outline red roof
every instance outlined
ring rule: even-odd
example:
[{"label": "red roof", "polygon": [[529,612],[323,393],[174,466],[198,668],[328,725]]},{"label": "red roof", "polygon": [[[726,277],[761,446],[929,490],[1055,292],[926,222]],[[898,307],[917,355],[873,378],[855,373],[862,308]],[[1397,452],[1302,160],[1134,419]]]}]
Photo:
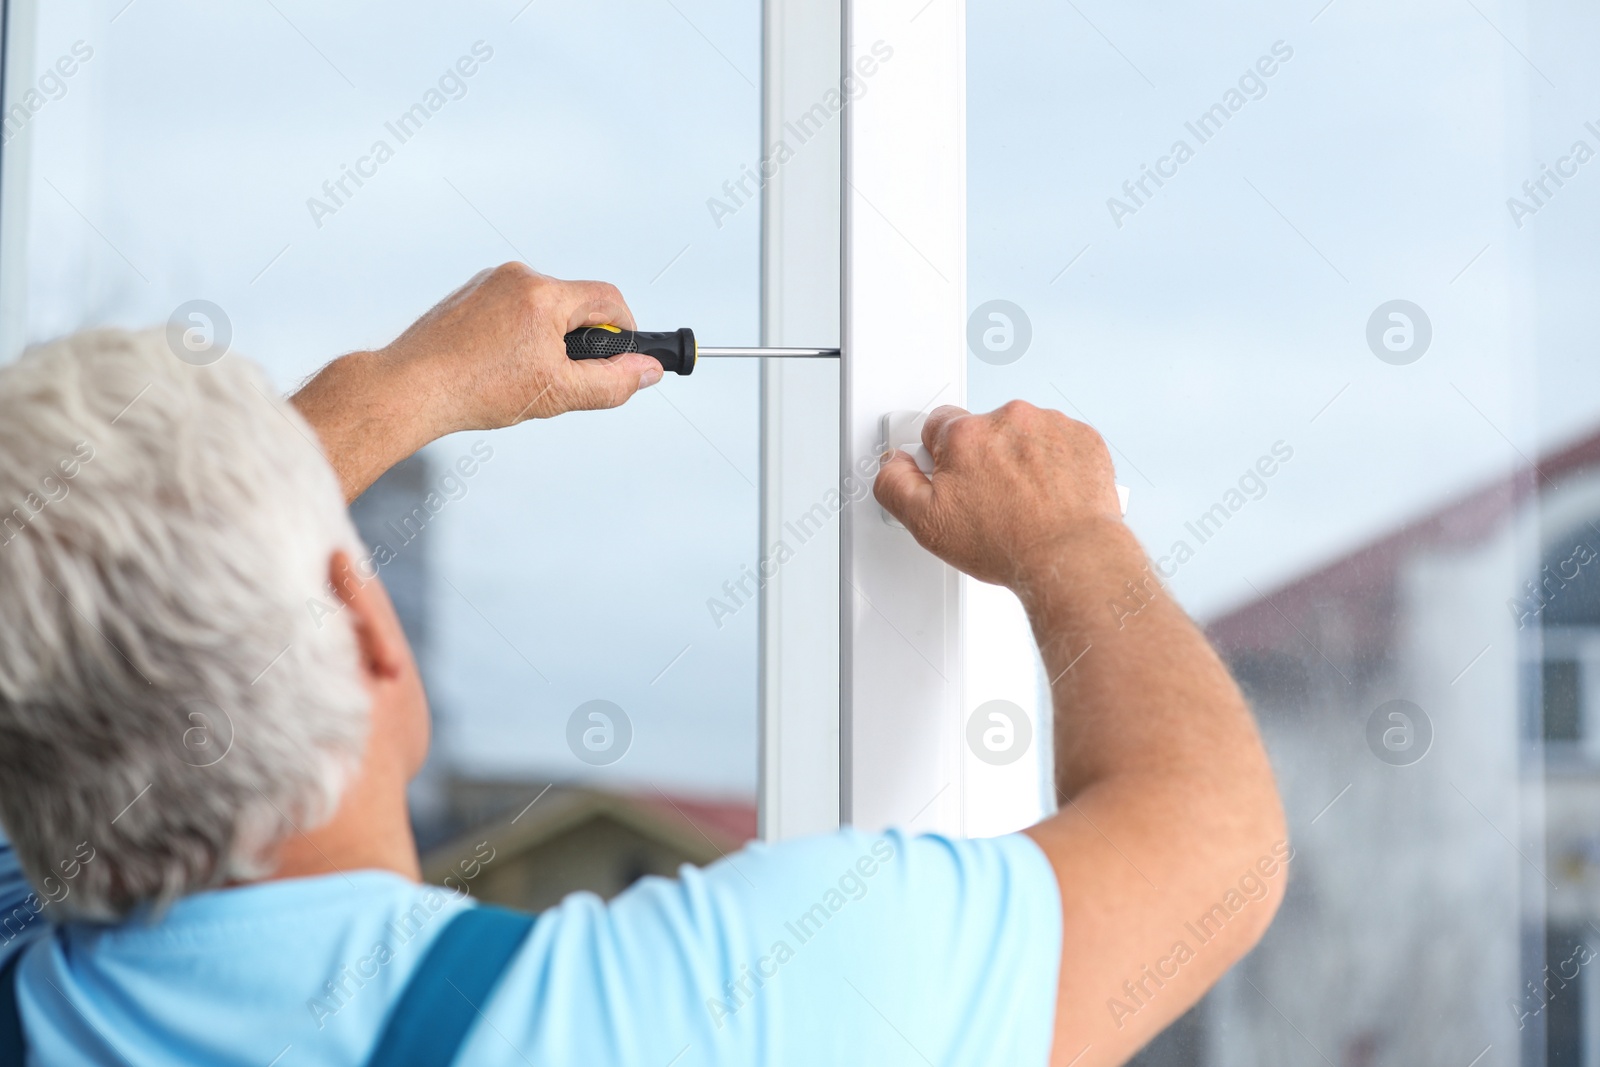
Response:
[{"label": "red roof", "polygon": [[703,833],[742,844],[756,838],[758,831],[757,809],[754,805],[740,802],[670,797],[663,793],[653,792],[632,794],[629,798],[643,806],[655,809],[669,815],[675,814],[684,818]]},{"label": "red roof", "polygon": [[1600,432],[1557,451],[1533,465],[1523,464],[1505,477],[1463,495],[1381,537],[1210,622],[1207,634],[1223,653],[1278,650],[1310,639],[1304,636],[1315,630],[1341,650],[1367,653],[1389,647],[1400,563],[1419,549],[1480,542],[1529,498],[1550,488],[1574,473],[1600,466]]}]

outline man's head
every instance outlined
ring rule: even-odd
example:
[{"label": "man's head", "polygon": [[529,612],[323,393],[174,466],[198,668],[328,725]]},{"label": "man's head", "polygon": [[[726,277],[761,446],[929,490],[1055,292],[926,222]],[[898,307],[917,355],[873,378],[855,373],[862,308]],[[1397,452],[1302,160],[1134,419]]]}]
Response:
[{"label": "man's head", "polygon": [[0,371],[0,820],[36,886],[86,842],[96,857],[76,874],[61,910],[89,918],[116,919],[145,901],[160,904],[197,889],[270,875],[283,841],[332,817],[350,781],[383,749],[382,758],[414,772],[426,748],[426,709],[413,663],[381,586],[357,578],[349,561],[364,558],[335,478],[309,426],[253,365],[235,355],[201,368],[174,358],[160,333],[99,330],[43,345]]}]

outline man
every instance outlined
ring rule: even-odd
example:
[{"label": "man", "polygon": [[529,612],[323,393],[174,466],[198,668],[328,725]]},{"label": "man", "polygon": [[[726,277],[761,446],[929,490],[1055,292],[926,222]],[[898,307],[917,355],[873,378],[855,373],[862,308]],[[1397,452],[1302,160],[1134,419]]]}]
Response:
[{"label": "man", "polygon": [[[1195,1001],[1265,930],[1283,893],[1289,847],[1270,769],[1246,705],[1199,631],[1160,590],[1120,514],[1104,445],[1086,425],[1018,402],[983,416],[941,407],[927,421],[931,479],[903,452],[885,457],[875,494],[925,548],[977,578],[1011,587],[1027,607],[1054,690],[1061,813],[1020,834],[981,842],[855,831],[745,851],[674,881],[646,878],[608,904],[581,893],[526,925],[419,882],[404,789],[427,753],[428,714],[418,673],[382,584],[355,564],[362,551],[343,507],[389,467],[440,435],[619,405],[662,373],[646,356],[570,362],[561,335],[583,324],[634,323],[611,286],[556,281],[514,263],[476,276],[384,349],[336,359],[286,405],[240,357],[198,368],[171,357],[158,333],[90,332],[45,345],[0,373],[0,572],[0,816],[35,894],[0,911],[0,965],[12,969],[18,1023],[36,1064],[640,1064],[1119,1064]],[[455,932],[491,919],[514,930],[477,955],[453,948]],[[1149,602],[1135,617],[1107,609],[1134,581]],[[331,587],[338,611],[308,611]]]}]

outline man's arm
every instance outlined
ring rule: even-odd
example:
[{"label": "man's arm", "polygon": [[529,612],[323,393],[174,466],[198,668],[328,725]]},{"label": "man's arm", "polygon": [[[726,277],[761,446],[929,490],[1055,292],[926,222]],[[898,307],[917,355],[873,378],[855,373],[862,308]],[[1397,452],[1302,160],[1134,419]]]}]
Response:
[{"label": "man's arm", "polygon": [[579,326],[607,323],[633,329],[634,319],[615,287],[602,283],[564,281],[543,276],[517,262],[481,272],[429,311],[392,343],[379,351],[353,353],[333,361],[305,384],[291,400],[318,434],[350,502],[388,469],[434,439],[463,430],[498,428],[574,410],[614,407],[661,378],[662,367],[648,355],[626,354],[605,359],[575,361],[567,358],[563,336]]},{"label": "man's arm", "polygon": [[923,438],[935,461],[930,480],[904,452],[886,458],[876,486],[877,497],[927,549],[971,575],[1015,590],[1028,611],[1050,677],[1056,716],[1058,814],[1028,830],[1055,869],[1063,903],[1062,952],[1053,1059],[1057,1067],[1120,1064],[1196,1001],[1265,931],[1283,894],[1289,848],[1273,776],[1248,708],[1221,662],[1195,626],[1161,588],[1142,550],[1120,518],[1109,458],[1097,433],[1060,414],[1015,402],[984,416],[941,407],[928,418]]}]

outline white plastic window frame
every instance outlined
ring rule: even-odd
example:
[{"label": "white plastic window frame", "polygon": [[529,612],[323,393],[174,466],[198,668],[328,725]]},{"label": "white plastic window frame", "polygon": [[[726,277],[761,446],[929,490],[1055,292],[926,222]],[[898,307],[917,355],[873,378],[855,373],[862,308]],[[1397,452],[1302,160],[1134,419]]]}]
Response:
[{"label": "white plastic window frame", "polygon": [[[0,361],[11,359],[23,349],[26,336],[26,220],[28,216],[28,161],[33,125],[25,122],[0,144],[0,220],[24,220],[24,224],[0,226]],[[0,106],[18,102],[34,80],[34,57],[27,43],[33,41],[36,0],[0,0]]]},{"label": "white plastic window frame", "polygon": [[[831,504],[838,489],[840,367],[837,361],[764,359],[761,384],[761,594],[759,635],[760,721],[758,807],[761,838],[773,841],[826,832],[840,826],[839,520]],[[785,160],[768,173],[762,196],[762,344],[770,346],[836,346],[840,329],[840,121],[790,128],[839,85],[841,6],[804,0],[764,0],[762,158]]]},{"label": "white plastic window frame", "polygon": [[[827,382],[769,359],[762,386],[762,550],[760,811],[763,839],[778,840],[848,824],[871,830],[892,826],[957,835],[985,835],[1019,829],[1052,805],[1048,771],[1049,717],[1026,619],[1011,594],[964,578],[917,546],[906,531],[887,525],[866,489],[875,473],[882,415],[966,402],[966,109],[964,0],[846,0],[838,5],[792,0],[764,0],[764,156],[779,157],[797,119],[834,90],[841,101],[837,163],[810,143],[775,169],[764,188],[763,313],[767,345],[824,345],[833,309],[823,285],[837,278],[840,348],[836,422],[825,403]],[[980,703],[1007,699],[1027,717],[1032,750],[1003,765],[982,758],[967,738],[968,721]],[[819,551],[775,563],[785,529],[831,489],[840,505],[838,555]],[[840,445],[831,455],[822,443],[835,427]]]}]

